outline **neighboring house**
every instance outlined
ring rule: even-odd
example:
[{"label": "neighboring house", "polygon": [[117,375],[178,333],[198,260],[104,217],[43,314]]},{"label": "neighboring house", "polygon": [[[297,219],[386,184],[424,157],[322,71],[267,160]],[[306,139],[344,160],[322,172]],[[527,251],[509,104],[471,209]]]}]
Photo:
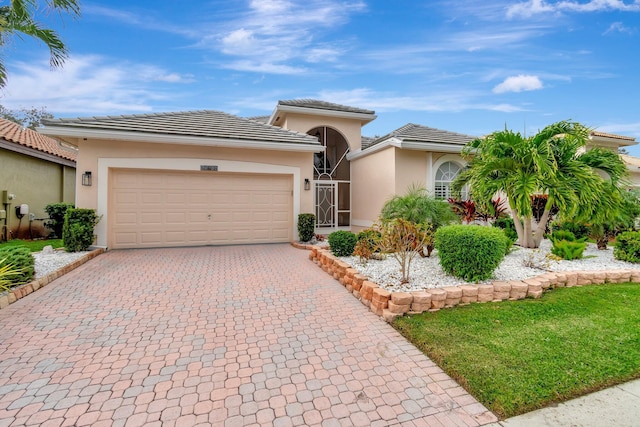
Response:
[{"label": "neighboring house", "polygon": [[[0,240],[16,238],[35,238],[48,236],[51,232],[43,225],[48,216],[44,210],[46,205],[59,202],[75,203],[75,167],[77,152],[75,148],[61,144],[55,139],[46,136],[5,119],[0,119],[0,191],[3,198],[0,210],[6,211],[6,218],[0,219],[1,230]],[[19,218],[15,209],[24,204],[28,205],[29,213]]]},{"label": "neighboring house", "polygon": [[[299,213],[312,212],[317,216],[317,232],[326,234],[338,229],[362,230],[376,220],[385,201],[395,194],[404,193],[411,184],[423,185],[438,197],[449,198],[451,182],[464,164],[460,154],[461,148],[475,137],[413,124],[408,124],[382,137],[362,137],[362,127],[376,118],[374,111],[320,101],[304,99],[278,102],[271,116],[243,118],[216,111],[204,111],[50,120],[38,131],[59,138],[79,148],[78,174],[92,177],[92,185],[82,186],[78,177],[77,206],[96,209],[102,219],[96,228],[97,245],[112,248],[127,248],[281,242],[297,240],[296,220]],[[631,141],[595,135],[612,146],[631,145]]]}]

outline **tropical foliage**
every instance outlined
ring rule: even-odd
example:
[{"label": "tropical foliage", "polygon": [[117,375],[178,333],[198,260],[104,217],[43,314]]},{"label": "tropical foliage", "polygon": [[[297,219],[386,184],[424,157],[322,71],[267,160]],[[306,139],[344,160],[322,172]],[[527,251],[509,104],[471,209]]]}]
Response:
[{"label": "tropical foliage", "polygon": [[[430,224],[433,232],[444,225],[457,222],[458,218],[446,201],[439,200],[429,194],[425,188],[417,185],[412,185],[404,195],[397,195],[387,201],[382,209],[380,218],[383,222],[395,219],[402,219],[417,224]],[[426,247],[427,251],[426,256],[429,256],[434,247],[433,242],[427,241]],[[423,257],[425,255],[422,248],[418,247],[419,252]]]},{"label": "tropical foliage", "polygon": [[378,249],[392,257],[400,264],[401,274],[401,283],[408,283],[411,263],[420,250],[429,243],[433,244],[433,226],[429,223],[415,223],[402,218],[396,218],[394,219],[386,220],[374,226],[374,230],[378,231],[380,236],[377,243]]},{"label": "tropical foliage", "polygon": [[[38,39],[50,49],[50,63],[53,68],[61,67],[68,56],[67,48],[57,33],[53,30],[45,28],[35,19],[36,12],[40,9],[36,0],[11,0],[10,5],[0,6],[0,47],[3,47],[13,35],[20,37],[24,35]],[[46,7],[51,11],[64,12],[76,17],[80,15],[80,8],[78,0],[46,0]],[[6,86],[7,74],[4,63],[0,60],[0,87]]]},{"label": "tropical foliage", "polygon": [[[472,141],[464,147],[462,153],[468,163],[455,180],[453,186],[457,192],[465,185],[469,185],[470,192],[478,203],[488,203],[497,193],[504,193],[507,197],[520,245],[529,248],[538,248],[543,237],[553,209],[557,207],[560,217],[587,222],[604,221],[608,213],[619,210],[623,203],[622,184],[627,172],[624,164],[616,152],[600,148],[586,149],[590,130],[578,122],[562,121],[548,126],[531,137],[525,137],[518,133],[506,129]],[[544,194],[547,198],[540,220],[535,222],[532,204],[533,196]]]}]

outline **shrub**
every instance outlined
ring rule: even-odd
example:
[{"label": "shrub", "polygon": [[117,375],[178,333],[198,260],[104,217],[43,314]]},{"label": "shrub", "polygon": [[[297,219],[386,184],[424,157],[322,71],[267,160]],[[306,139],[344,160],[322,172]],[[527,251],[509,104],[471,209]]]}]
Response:
[{"label": "shrub", "polygon": [[580,223],[576,222],[566,221],[554,223],[552,228],[554,233],[561,230],[570,232],[578,239],[588,237],[589,231],[589,227],[585,224]]},{"label": "shrub", "polygon": [[549,237],[553,244],[551,251],[551,253],[565,260],[573,260],[582,258],[583,253],[587,245],[586,240],[586,236],[577,240],[575,236],[571,231],[563,230],[556,230]]},{"label": "shrub", "polygon": [[12,264],[6,264],[3,258],[0,262],[0,292],[10,290],[14,283],[15,276],[19,275],[21,273],[14,268]]},{"label": "shrub", "polygon": [[70,208],[74,208],[74,204],[62,203],[55,203],[53,204],[49,204],[45,206],[44,211],[48,214],[51,221],[45,225],[46,227],[51,229],[56,238],[61,238],[63,234],[63,229],[66,210]]},{"label": "shrub", "polygon": [[504,233],[499,229],[491,227],[477,226],[454,225],[441,228],[435,233],[435,244],[439,254],[441,265],[445,272],[468,281],[480,281],[488,279],[499,265],[506,253],[506,241]]},{"label": "shrub", "polygon": [[380,237],[378,247],[384,252],[388,253],[399,262],[401,269],[401,282],[406,284],[409,280],[410,265],[415,256],[422,251],[424,247],[433,236],[433,226],[429,223],[425,223],[417,224],[401,218],[397,218],[389,221],[384,221],[380,224],[376,226],[380,233]]},{"label": "shrub", "polygon": [[298,215],[298,223],[297,225],[300,241],[304,242],[308,242],[312,240],[314,236],[315,222],[315,215],[310,213],[303,213]]},{"label": "shrub", "polygon": [[619,234],[616,239],[617,243],[614,249],[614,257],[619,260],[635,263],[640,263],[640,232],[628,231]]},{"label": "shrub", "polygon": [[357,241],[354,250],[354,255],[360,258],[361,262],[365,262],[366,260],[370,259],[374,252],[378,251],[378,244],[381,236],[379,231],[369,228],[364,230],[357,234]]},{"label": "shrub", "polygon": [[68,252],[75,252],[87,250],[94,240],[94,227],[100,221],[94,209],[77,209],[71,208],[66,211],[63,232],[63,242],[65,247]]},{"label": "shrub", "polygon": [[10,281],[13,286],[29,282],[33,279],[35,261],[29,249],[25,247],[20,246],[16,247],[8,247],[0,249],[0,268],[15,272],[5,279],[11,280]]},{"label": "shrub", "polygon": [[581,259],[587,244],[586,242],[578,241],[558,240],[553,242],[553,246],[551,250],[551,253],[561,258],[566,260],[570,260]]},{"label": "shrub", "polygon": [[353,254],[357,239],[355,234],[348,231],[339,230],[329,234],[328,239],[330,249],[334,255],[339,256],[350,256]]}]

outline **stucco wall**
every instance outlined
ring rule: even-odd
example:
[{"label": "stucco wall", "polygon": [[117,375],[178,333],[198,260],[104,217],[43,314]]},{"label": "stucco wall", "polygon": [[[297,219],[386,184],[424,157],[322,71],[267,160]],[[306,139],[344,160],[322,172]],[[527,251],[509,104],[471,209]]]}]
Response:
[{"label": "stucco wall", "polygon": [[357,232],[371,225],[379,216],[381,209],[385,202],[395,194],[396,147],[389,147],[382,150],[361,158],[356,159],[351,162],[352,170],[352,230]]},{"label": "stucco wall", "polygon": [[[7,213],[8,223],[11,234],[8,238],[35,238],[48,236],[50,231],[45,228],[42,219],[49,217],[44,210],[45,206],[52,203],[68,202],[73,204],[75,197],[75,169],[70,167],[6,150],[0,150],[0,190],[6,190],[16,195]],[[21,223],[15,212],[15,207],[21,204],[29,204],[29,213],[35,213],[36,220],[29,224],[29,216],[23,216]],[[4,209],[3,205],[0,209]]]},{"label": "stucco wall", "polygon": [[426,188],[427,183],[427,179],[433,179],[427,176],[427,154],[423,151],[396,149],[396,155],[395,159],[396,165],[396,172],[395,193],[401,195],[406,193],[410,186],[415,185]]}]

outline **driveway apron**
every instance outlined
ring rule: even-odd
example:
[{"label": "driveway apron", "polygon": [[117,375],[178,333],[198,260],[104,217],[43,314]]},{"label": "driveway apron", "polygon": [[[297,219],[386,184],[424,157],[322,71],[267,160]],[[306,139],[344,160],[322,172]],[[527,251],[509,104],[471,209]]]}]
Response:
[{"label": "driveway apron", "polygon": [[226,426],[272,425],[277,426],[474,426],[496,421],[495,417],[392,328],[355,299],[341,285],[308,260],[308,252],[285,245],[240,246],[109,251],[0,312],[0,426],[27,425],[60,426],[190,426],[203,425]]}]

